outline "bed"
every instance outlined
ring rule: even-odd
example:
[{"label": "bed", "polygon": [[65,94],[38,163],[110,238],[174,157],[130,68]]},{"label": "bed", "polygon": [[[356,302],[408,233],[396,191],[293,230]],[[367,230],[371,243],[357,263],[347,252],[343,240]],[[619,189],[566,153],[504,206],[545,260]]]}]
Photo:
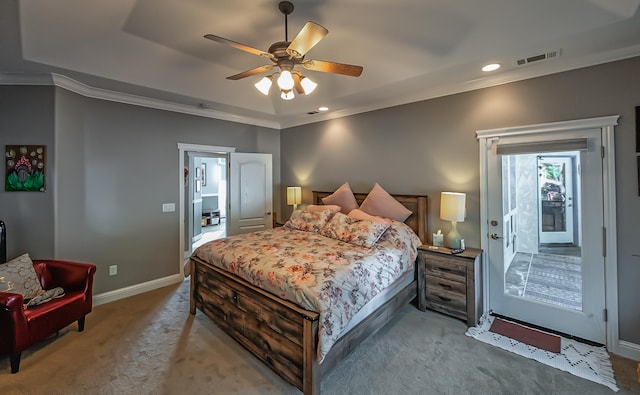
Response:
[{"label": "bed", "polygon": [[[274,371],[305,394],[319,394],[321,379],[364,340],[376,332],[392,319],[397,311],[417,296],[416,265],[412,265],[410,271],[406,273],[385,292],[384,302],[368,303],[359,311],[356,325],[350,324],[340,330],[339,337],[333,339],[329,349],[326,353],[321,353],[325,323],[322,319],[319,308],[304,308],[297,304],[278,296],[276,292],[269,292],[230,272],[194,254],[190,259],[191,285],[190,311],[193,315],[199,309],[217,325]],[[427,232],[427,197],[412,195],[392,195],[413,213],[405,222],[424,243]],[[319,192],[313,191],[313,204],[322,205],[322,198],[329,196],[333,192]],[[368,194],[354,194],[359,205]]]}]

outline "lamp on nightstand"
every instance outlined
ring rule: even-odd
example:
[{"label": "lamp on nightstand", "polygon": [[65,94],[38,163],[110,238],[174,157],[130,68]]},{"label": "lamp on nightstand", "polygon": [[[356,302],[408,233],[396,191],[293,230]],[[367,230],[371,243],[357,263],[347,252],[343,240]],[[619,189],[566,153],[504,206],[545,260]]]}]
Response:
[{"label": "lamp on nightstand", "polygon": [[297,205],[301,203],[301,187],[287,187],[287,204],[289,205],[293,205],[293,208],[294,212],[297,208]]},{"label": "lamp on nightstand", "polygon": [[448,192],[442,192],[441,195],[440,218],[444,220],[451,221],[451,231],[446,235],[445,244],[448,248],[455,249],[461,249],[461,236],[457,229],[457,222],[463,222],[465,217],[465,206],[466,194],[462,193]]}]

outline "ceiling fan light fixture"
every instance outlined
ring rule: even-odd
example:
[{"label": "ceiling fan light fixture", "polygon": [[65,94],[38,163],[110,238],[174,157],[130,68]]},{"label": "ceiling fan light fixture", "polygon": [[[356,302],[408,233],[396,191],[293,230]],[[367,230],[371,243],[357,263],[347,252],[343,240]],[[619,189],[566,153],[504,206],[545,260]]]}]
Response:
[{"label": "ceiling fan light fixture", "polygon": [[294,85],[294,81],[291,72],[288,70],[283,70],[280,75],[277,81],[279,87],[283,90],[290,90],[292,89]]},{"label": "ceiling fan light fixture", "polygon": [[267,76],[262,78],[259,82],[255,84],[256,89],[258,89],[262,94],[267,95],[268,95],[270,88],[272,84],[272,76]]},{"label": "ceiling fan light fixture", "polygon": [[318,84],[306,77],[302,76],[300,80],[300,83],[306,95],[308,95],[313,92],[316,88]]},{"label": "ceiling fan light fixture", "polygon": [[281,98],[284,100],[290,100],[294,99],[295,96],[292,89],[286,90],[282,89],[281,92]]}]

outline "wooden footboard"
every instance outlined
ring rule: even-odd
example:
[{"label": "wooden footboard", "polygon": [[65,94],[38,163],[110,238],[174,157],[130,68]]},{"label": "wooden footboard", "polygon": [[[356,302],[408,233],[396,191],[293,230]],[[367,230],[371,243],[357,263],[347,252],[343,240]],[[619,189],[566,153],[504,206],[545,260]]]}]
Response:
[{"label": "wooden footboard", "polygon": [[316,372],[318,364],[316,357],[319,313],[309,311],[260,289],[240,278],[224,271],[197,258],[191,257],[191,296],[190,311],[194,315],[197,308],[207,315],[217,325],[283,378],[307,394],[319,394],[320,380]]},{"label": "wooden footboard", "polygon": [[363,341],[381,328],[394,317],[396,312],[417,296],[417,284],[415,280],[338,340],[326,356],[322,364],[317,363],[318,325],[319,313],[309,311],[260,289],[240,278],[195,257],[191,257],[191,294],[190,313],[195,314],[197,309],[202,311],[217,325],[278,374],[305,394],[319,394],[322,377],[329,373],[337,364],[345,358]]}]

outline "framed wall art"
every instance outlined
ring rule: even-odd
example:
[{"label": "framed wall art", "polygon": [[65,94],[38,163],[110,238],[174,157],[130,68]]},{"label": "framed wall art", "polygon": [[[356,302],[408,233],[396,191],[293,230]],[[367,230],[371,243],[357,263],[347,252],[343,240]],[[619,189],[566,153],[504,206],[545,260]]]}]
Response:
[{"label": "framed wall art", "polygon": [[5,191],[35,191],[44,192],[46,189],[45,179],[46,173],[46,145],[5,145]]}]

